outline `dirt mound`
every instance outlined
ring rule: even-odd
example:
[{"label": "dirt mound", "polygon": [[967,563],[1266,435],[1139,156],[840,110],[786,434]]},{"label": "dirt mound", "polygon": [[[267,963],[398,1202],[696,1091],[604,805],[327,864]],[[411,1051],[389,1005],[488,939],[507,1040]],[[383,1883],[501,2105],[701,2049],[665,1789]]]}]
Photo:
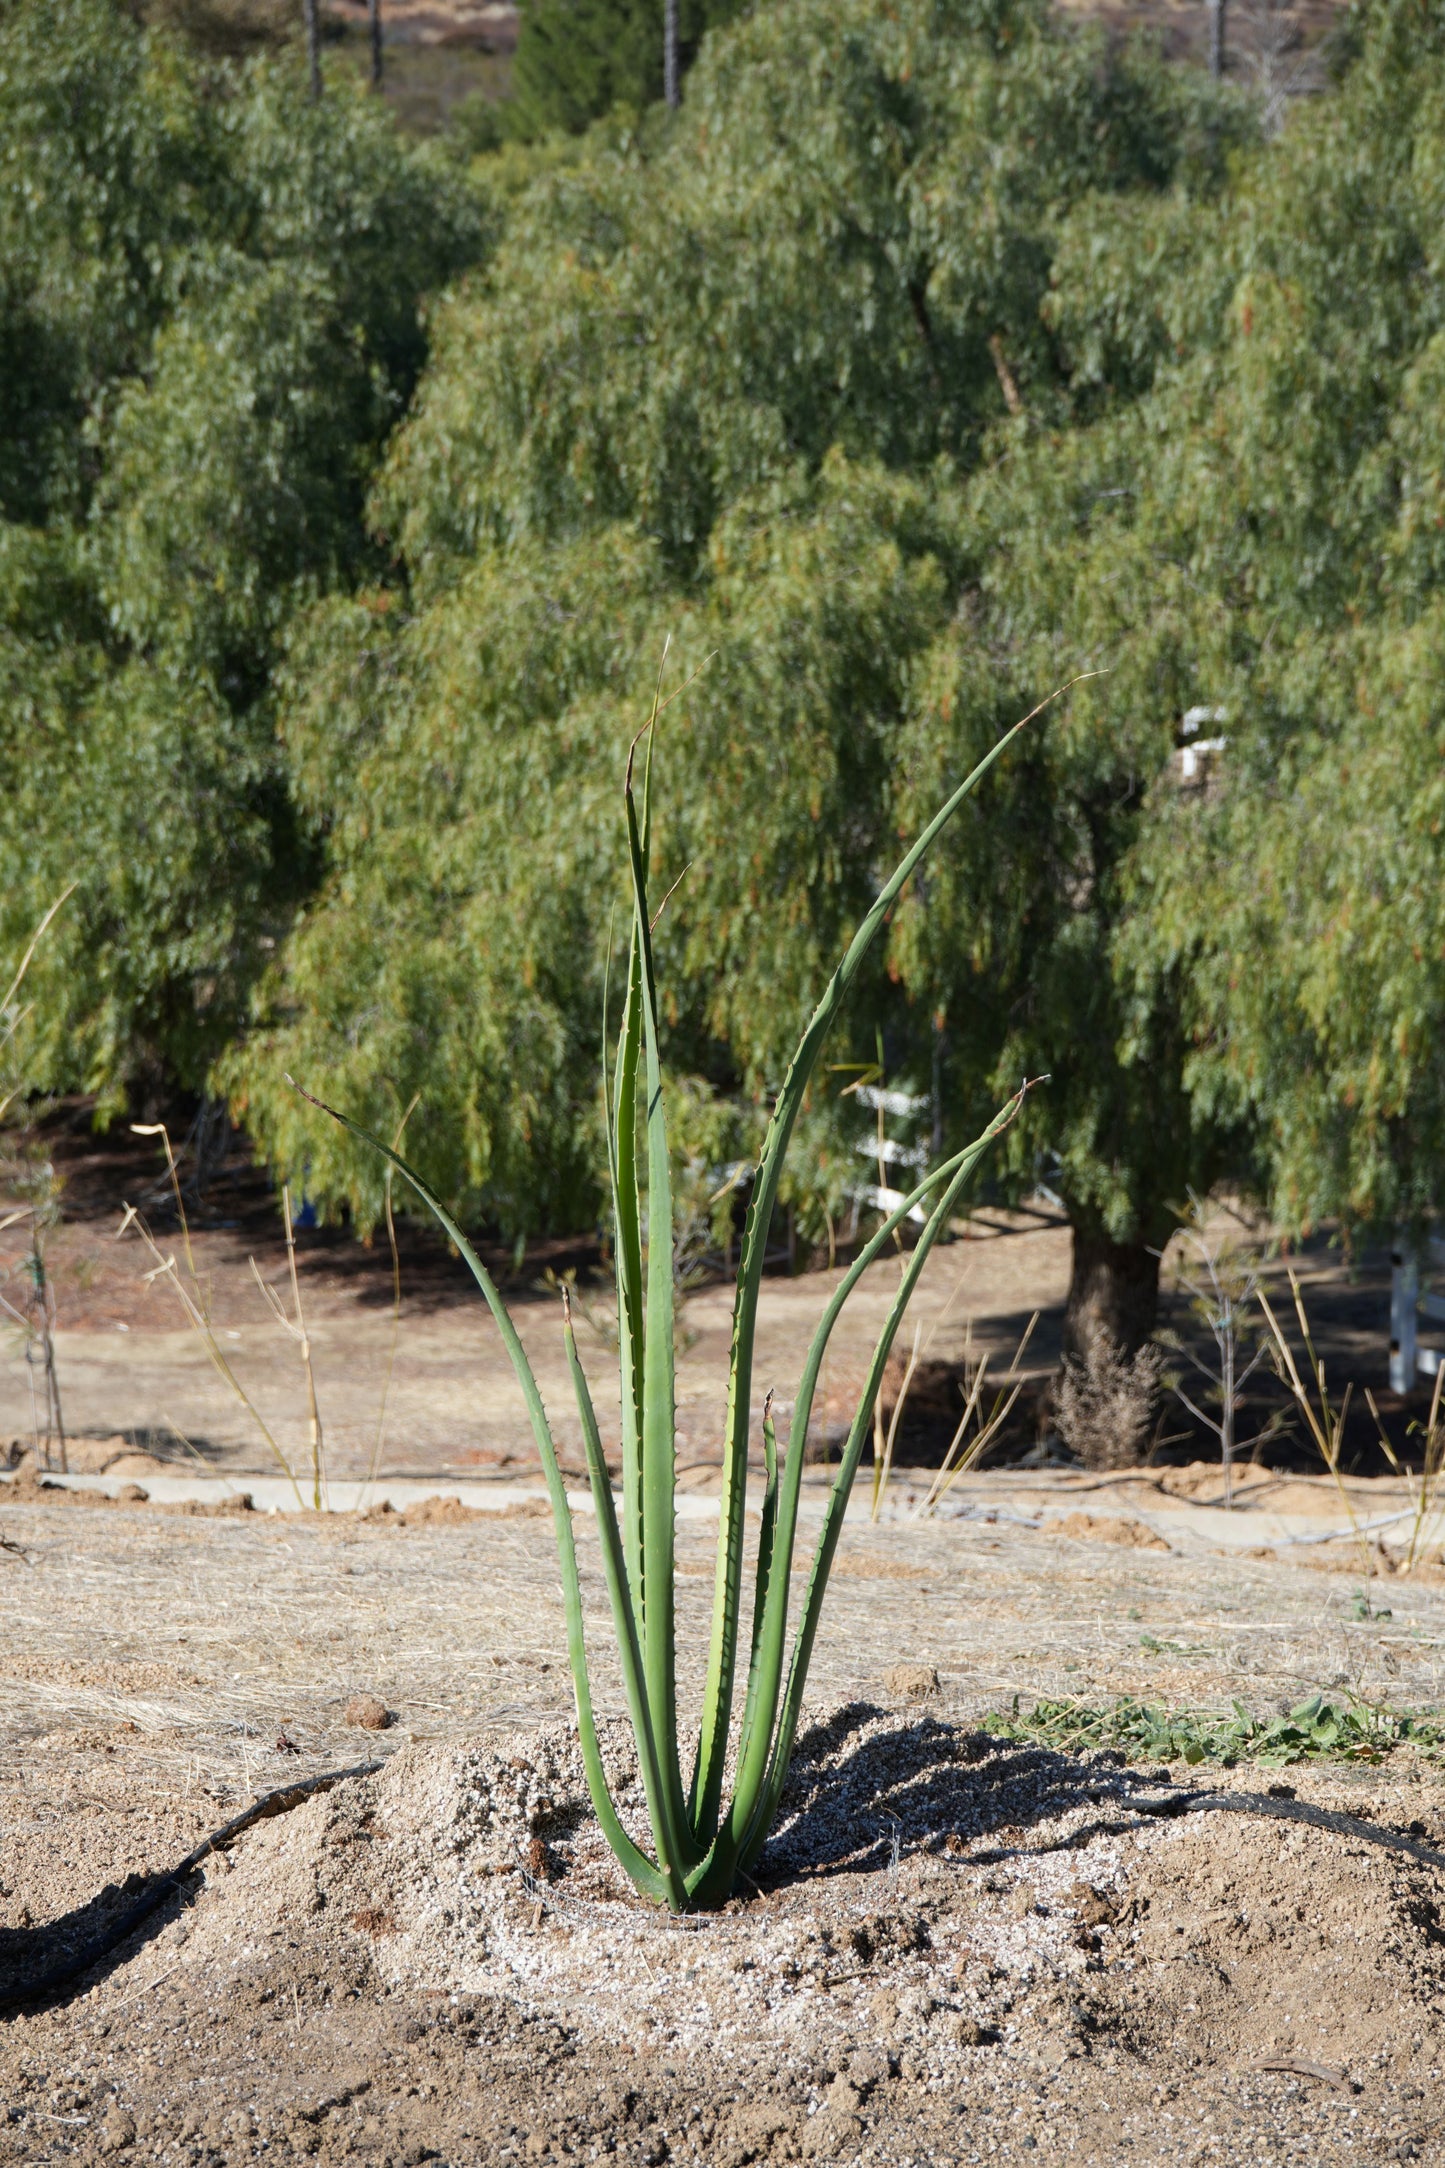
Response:
[{"label": "dirt mound", "polygon": [[[146,1451],[124,1432],[100,1436],[70,1436],[65,1445],[65,1472],[72,1474],[121,1474],[126,1475],[173,1474],[189,1464]],[[31,1441],[14,1438],[0,1445],[0,1465],[37,1476],[46,1472],[38,1461]]]},{"label": "dirt mound", "polygon": [[[85,2000],[104,2050],[87,2082],[47,2077],[44,2017],[13,2023],[0,2064],[21,2160],[60,2113],[84,2119],[109,2156],[282,2161],[405,2163],[610,2156],[625,2168],[691,2161],[718,2168],[817,2158],[869,2164],[1074,2157],[1107,2162],[1438,2160],[1422,2104],[1445,2051],[1445,1860],[1414,1839],[1338,1811],[1342,1780],[1299,1775],[1300,1798],[1239,1771],[1229,1792],[1165,1788],[1104,1756],[1081,1760],[1005,1743],[929,1714],[835,1706],[802,1739],[779,1830],[745,1893],[716,1915],[670,1920],[634,1896],[602,1844],[586,1798],[575,1735],[559,1722],[499,1740],[408,1745],[381,1768],[248,1830],[180,1909]],[[624,1820],[641,1837],[645,1815],[625,1726],[609,1725],[603,1741]],[[15,1963],[33,1936],[6,1932],[1,1955]]]},{"label": "dirt mound", "polygon": [[1193,2038],[1204,2054],[1307,2058],[1364,2081],[1371,2069],[1418,2043],[1408,2037],[1424,2026],[1433,2056],[1441,2043],[1437,2003],[1445,1977],[1445,1935],[1439,1908],[1445,1885],[1438,1870],[1412,1858],[1297,1822],[1280,1828],[1239,1813],[1221,1812],[1174,1825],[1159,1837],[1128,1882],[1138,1921],[1133,1940],[1138,1983],[1121,2001],[1121,2015],[1142,2048],[1160,2047],[1187,2010]]},{"label": "dirt mound", "polygon": [[251,1515],[255,1509],[251,1494],[244,1491],[214,1502],[195,1499],[155,1502],[143,1485],[127,1481],[115,1496],[100,1490],[73,1486],[23,1467],[15,1474],[0,1482],[0,1505],[29,1506],[70,1506],[101,1509],[150,1504],[155,1511],[179,1517],[214,1519]]},{"label": "dirt mound", "polygon": [[1140,1521],[1121,1516],[1096,1515],[1076,1509],[1070,1513],[1049,1517],[1044,1524],[1044,1533],[1076,1539],[1120,1545],[1142,1550],[1169,1551],[1168,1542]]},{"label": "dirt mound", "polygon": [[[617,2049],[702,2050],[743,2066],[780,2046],[845,2059],[870,2038],[898,2052],[910,2043],[940,2075],[976,2058],[980,2040],[1053,2068],[1108,2040],[1154,2056],[1176,2049],[1183,2028],[1196,2055],[1240,2061],[1298,2054],[1366,2079],[1380,2058],[1433,2056],[1445,2040],[1435,2003],[1445,1988],[1444,1880],[1431,1854],[1371,1843],[1368,1825],[1250,1790],[1165,1795],[1124,1770],[1003,1745],[946,1723],[850,1705],[834,1711],[804,1738],[780,1829],[759,1871],[765,1894],[715,1915],[671,1922],[633,1896],[591,1819],[574,1734],[559,1725],[493,1745],[407,1747],[378,1772],[252,1834],[196,1921],[188,1962],[227,1970],[268,1957],[277,1932],[300,1920],[334,1944],[347,1972],[362,1955],[389,1988],[499,1998]],[[623,1817],[645,1842],[645,1813],[629,1738],[620,1724],[605,1739]]]},{"label": "dirt mound", "polygon": [[1276,1562],[1282,1557],[1289,1565],[1318,1573],[1347,1574],[1355,1580],[1400,1578],[1421,1587],[1445,1586],[1445,1552],[1438,1550],[1419,1553],[1411,1560],[1407,1549],[1392,1549],[1379,1539],[1367,1539],[1363,1534],[1358,1538],[1343,1536],[1326,1543],[1298,1543],[1282,1553],[1278,1546],[1265,1545],[1250,1548],[1245,1554],[1253,1559]]},{"label": "dirt mound", "polygon": [[[1194,1500],[1223,1498],[1224,1476],[1219,1461],[1197,1461],[1160,1470],[1154,1478],[1159,1489],[1172,1496]],[[1244,1502],[1251,1490],[1278,1488],[1281,1480],[1270,1470],[1255,1463],[1247,1462],[1234,1468],[1232,1481],[1233,1495],[1237,1501]]]},{"label": "dirt mound", "polygon": [[424,1498],[399,1510],[386,1499],[360,1516],[369,1523],[401,1529],[409,1527],[468,1526],[495,1520],[550,1518],[551,1509],[547,1499],[530,1497],[511,1501],[497,1508],[470,1507],[454,1496],[441,1495]]}]

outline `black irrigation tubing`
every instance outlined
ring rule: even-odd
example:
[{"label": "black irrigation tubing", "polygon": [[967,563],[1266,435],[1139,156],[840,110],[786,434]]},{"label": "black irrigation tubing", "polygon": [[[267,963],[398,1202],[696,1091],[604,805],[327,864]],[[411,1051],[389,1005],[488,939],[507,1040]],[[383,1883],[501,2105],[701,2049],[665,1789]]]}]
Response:
[{"label": "black irrigation tubing", "polygon": [[210,1853],[222,1850],[249,1827],[299,1806],[306,1800],[350,1779],[373,1774],[385,1765],[379,1759],[336,1771],[326,1772],[259,1796],[239,1815],[206,1836],[177,1866],[157,1878],[139,1898],[73,1956],[19,1986],[0,1992],[0,2008],[9,2008],[50,1995],[77,1980],[120,1945],[200,1866]]}]

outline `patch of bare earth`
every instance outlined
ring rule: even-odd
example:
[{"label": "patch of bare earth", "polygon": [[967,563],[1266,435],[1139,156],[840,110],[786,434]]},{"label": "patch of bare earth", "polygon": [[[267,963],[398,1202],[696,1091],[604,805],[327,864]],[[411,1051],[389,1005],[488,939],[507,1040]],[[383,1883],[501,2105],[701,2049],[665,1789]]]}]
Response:
[{"label": "patch of bare earth", "polygon": [[[1273,1797],[1255,1772],[1214,1791],[995,1741],[945,1717],[849,1704],[825,1712],[803,1739],[780,1827],[752,1888],[719,1915],[665,1919],[632,1895],[595,1831],[571,1728],[546,1724],[503,1740],[409,1745],[381,1769],[253,1829],[197,1878],[161,1928],[68,2006],[12,2020],[6,2045],[0,2159],[389,2162],[612,2158],[620,2163],[797,2161],[1220,2160],[1378,2161],[1440,2158],[1430,2110],[1443,2052],[1445,1855],[1366,1816],[1371,1804],[1318,1778]],[[605,1743],[627,1814],[640,1833],[641,1803],[624,1730],[612,1725]]]},{"label": "patch of bare earth", "polygon": [[[571,1730],[555,1561],[544,1522],[483,1517],[170,1516],[138,1503],[89,1514],[13,1497],[0,1514],[8,1633],[0,1675],[0,1988],[15,1989],[70,1956],[255,1793],[330,1769],[381,1764],[240,1835],[89,1973],[48,2001],[11,2003],[0,2017],[0,2162],[368,2163],[564,2161],[753,2163],[1356,2162],[1445,2159],[1435,2127],[1445,2019],[1445,1787],[1436,1766],[1401,1750],[1376,1767],[1279,1772],[1145,1770],[991,1740],[978,1721],[1016,1692],[1274,1708],[1318,1687],[1419,1709],[1445,1700],[1440,1591],[1395,1577],[1360,1602],[1357,1560],[1333,1573],[1115,1541],[1105,1513],[1061,1542],[1054,1522],[848,1523],[817,1653],[814,1707],[779,1830],[738,1902],[719,1915],[678,1922],[654,1914],[622,1882],[591,1821]],[[642,1816],[607,1641],[596,1548],[581,1528],[584,1600],[611,1765],[634,1827]],[[710,1586],[711,1529],[679,1525],[680,1692],[695,1707]]]}]

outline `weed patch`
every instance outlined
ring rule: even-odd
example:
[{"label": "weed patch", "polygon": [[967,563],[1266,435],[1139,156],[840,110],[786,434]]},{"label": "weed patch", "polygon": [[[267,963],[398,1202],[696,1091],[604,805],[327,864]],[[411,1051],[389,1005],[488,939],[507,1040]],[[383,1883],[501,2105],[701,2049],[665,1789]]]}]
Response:
[{"label": "weed patch", "polygon": [[1352,1698],[1343,1705],[1316,1694],[1280,1715],[1260,1718],[1236,1700],[1228,1711],[1170,1710],[1127,1698],[1107,1707],[1093,1707],[1070,1701],[1041,1700],[1025,1710],[1016,1695],[1009,1710],[986,1716],[983,1728],[995,1736],[1076,1753],[1114,1751],[1129,1761],[1183,1761],[1191,1766],[1210,1761],[1228,1767],[1245,1760],[1276,1767],[1308,1760],[1376,1763],[1402,1744],[1434,1757],[1445,1751],[1445,1720],[1433,1712],[1411,1714],[1377,1707]]}]

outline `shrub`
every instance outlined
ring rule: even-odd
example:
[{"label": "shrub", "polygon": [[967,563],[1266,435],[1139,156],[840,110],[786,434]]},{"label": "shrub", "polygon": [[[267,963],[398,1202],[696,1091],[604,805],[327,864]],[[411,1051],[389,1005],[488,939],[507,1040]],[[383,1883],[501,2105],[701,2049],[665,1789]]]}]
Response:
[{"label": "shrub", "polygon": [[1085,1467],[1102,1472],[1139,1465],[1144,1459],[1158,1394],[1163,1357],[1158,1347],[1148,1343],[1130,1356],[1107,1333],[1099,1332],[1088,1343],[1083,1353],[1066,1357],[1058,1381],[1057,1420],[1061,1438]]}]

